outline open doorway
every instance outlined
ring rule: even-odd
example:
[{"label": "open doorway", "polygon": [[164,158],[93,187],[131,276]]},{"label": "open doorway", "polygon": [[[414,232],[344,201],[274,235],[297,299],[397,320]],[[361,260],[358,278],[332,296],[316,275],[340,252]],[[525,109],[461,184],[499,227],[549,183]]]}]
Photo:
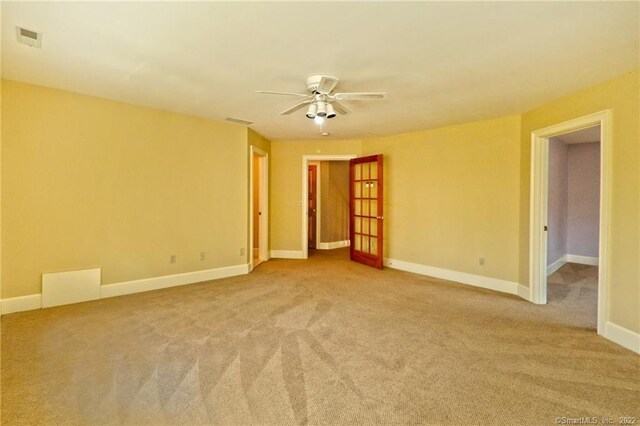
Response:
[{"label": "open doorway", "polygon": [[268,155],[269,154],[251,145],[250,190],[250,234],[251,246],[250,256],[251,254],[250,267],[251,270],[269,258],[268,243]]},{"label": "open doorway", "polygon": [[[309,165],[318,165],[315,187],[317,195],[315,213],[316,222],[315,226],[316,248],[322,250],[349,246],[348,227],[348,169],[349,161],[358,155],[307,155],[302,158],[302,193],[301,197],[302,217],[302,228],[301,232],[302,242],[302,258],[307,259],[310,253],[309,244],[310,223],[309,194]],[[339,163],[343,164],[347,171],[344,183],[347,189],[347,208],[345,220],[341,220],[341,215],[336,213],[327,205],[323,206],[322,188],[323,184],[322,163],[334,164]],[[346,237],[342,240],[330,231],[335,227],[327,224],[329,220],[337,220],[337,227],[347,231]],[[328,178],[324,180],[324,185],[332,186],[331,171]],[[334,179],[340,180],[339,173],[335,173]]]},{"label": "open doorway", "polygon": [[349,246],[349,161],[338,161],[324,160],[322,161],[309,161],[307,172],[307,244],[309,257],[313,255],[316,250],[332,250]]},{"label": "open doorway", "polygon": [[[531,183],[530,252],[529,301],[539,304],[546,304],[548,299],[548,274],[557,266],[563,267],[562,261],[578,260],[587,262],[585,258],[591,258],[591,263],[595,263],[597,257],[597,269],[584,274],[597,273],[597,333],[607,336],[606,328],[608,319],[607,300],[609,258],[607,254],[609,221],[608,207],[610,202],[610,175],[611,112],[607,110],[544,128],[532,132]],[[561,254],[557,260],[558,252],[550,253],[550,242],[554,244],[561,239],[550,234],[550,227],[559,228],[558,222],[552,225],[554,217],[549,215],[549,203],[555,203],[550,198],[549,190],[550,170],[550,161],[556,161],[549,155],[550,149],[554,149],[553,138],[568,139],[570,134],[579,131],[599,133],[599,157],[597,161],[599,165],[599,192],[597,196],[597,256],[568,257],[574,253]]]},{"label": "open doorway", "polygon": [[548,302],[579,313],[583,316],[585,323],[596,328],[599,254],[600,178],[600,141],[601,127],[599,125],[562,134],[549,138],[548,165],[547,248],[547,296]]}]

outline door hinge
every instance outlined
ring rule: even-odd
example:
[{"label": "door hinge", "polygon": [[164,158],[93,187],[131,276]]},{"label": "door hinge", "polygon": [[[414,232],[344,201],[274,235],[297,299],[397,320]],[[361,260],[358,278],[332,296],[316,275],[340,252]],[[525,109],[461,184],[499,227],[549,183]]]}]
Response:
[{"label": "door hinge", "polygon": [[544,227],[544,231],[548,231],[548,226],[545,225]]}]

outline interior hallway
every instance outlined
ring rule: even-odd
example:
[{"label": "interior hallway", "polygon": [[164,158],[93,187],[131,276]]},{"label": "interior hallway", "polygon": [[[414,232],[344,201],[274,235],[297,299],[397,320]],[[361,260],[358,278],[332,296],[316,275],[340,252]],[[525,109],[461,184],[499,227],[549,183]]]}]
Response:
[{"label": "interior hallway", "polygon": [[249,275],[2,317],[2,424],[85,424],[108,423],[147,424],[175,423],[278,424],[428,423],[433,424],[553,424],[556,417],[637,415],[640,398],[640,356],[594,334],[592,312],[582,306],[590,287],[565,278],[549,280],[550,305],[536,306],[517,297],[390,269],[381,271],[348,261],[348,248],[317,252],[308,260],[270,260]]}]

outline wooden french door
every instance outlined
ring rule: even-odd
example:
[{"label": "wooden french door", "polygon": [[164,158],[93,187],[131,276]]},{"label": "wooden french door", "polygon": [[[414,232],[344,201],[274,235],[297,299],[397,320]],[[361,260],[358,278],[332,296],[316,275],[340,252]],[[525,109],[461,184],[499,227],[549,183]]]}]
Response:
[{"label": "wooden french door", "polygon": [[308,165],[308,204],[307,208],[308,214],[308,247],[315,249],[316,247],[317,213],[317,165]]},{"label": "wooden french door", "polygon": [[383,155],[375,155],[350,160],[350,256],[351,260],[381,269],[383,265]]}]

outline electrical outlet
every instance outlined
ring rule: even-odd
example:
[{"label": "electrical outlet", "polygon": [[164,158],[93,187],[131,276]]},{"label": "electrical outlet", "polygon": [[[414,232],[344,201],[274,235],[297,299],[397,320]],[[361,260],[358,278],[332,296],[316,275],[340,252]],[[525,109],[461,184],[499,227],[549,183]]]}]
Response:
[{"label": "electrical outlet", "polygon": [[172,264],[176,263],[176,255],[171,255],[170,258],[170,263]]},{"label": "electrical outlet", "polygon": [[485,259],[484,257],[480,257],[479,260],[479,265],[484,266],[485,264]]},{"label": "electrical outlet", "polygon": [[240,255],[245,255],[246,251],[245,252],[245,248],[241,248],[240,251]]},{"label": "electrical outlet", "polygon": [[200,252],[200,260],[203,261],[206,259],[206,252],[202,251],[204,252]]}]

